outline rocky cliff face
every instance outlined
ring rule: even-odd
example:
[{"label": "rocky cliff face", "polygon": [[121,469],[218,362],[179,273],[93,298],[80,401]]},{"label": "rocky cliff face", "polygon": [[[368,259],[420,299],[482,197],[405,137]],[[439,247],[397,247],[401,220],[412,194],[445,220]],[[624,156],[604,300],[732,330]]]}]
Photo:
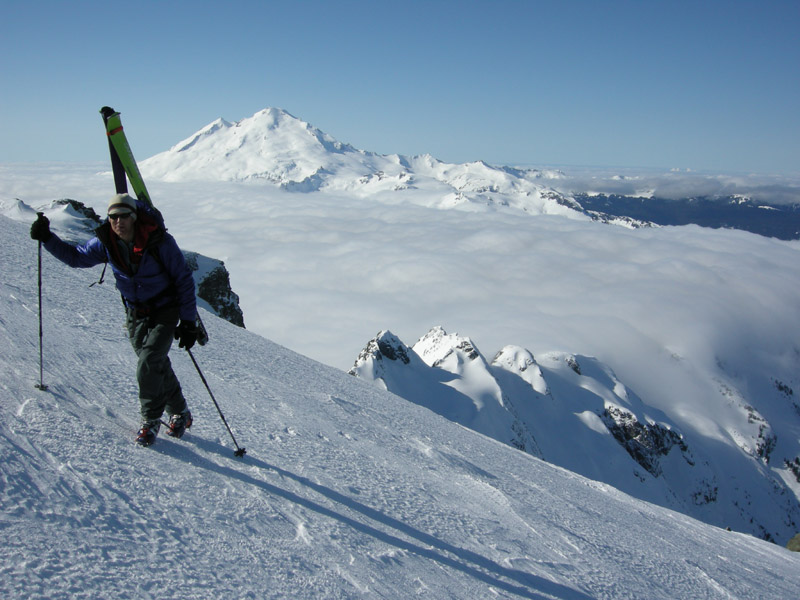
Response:
[{"label": "rocky cliff face", "polygon": [[245,327],[243,313],[239,305],[239,296],[231,289],[229,274],[225,266],[224,262],[192,252],[183,251],[189,266],[192,270],[195,278],[197,296],[198,300],[205,304],[205,308],[226,320],[240,327]]}]

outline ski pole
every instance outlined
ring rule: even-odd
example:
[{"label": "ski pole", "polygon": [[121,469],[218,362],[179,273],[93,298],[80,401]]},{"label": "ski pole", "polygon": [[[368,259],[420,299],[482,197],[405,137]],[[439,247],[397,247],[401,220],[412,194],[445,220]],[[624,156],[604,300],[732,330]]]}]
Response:
[{"label": "ski pole", "polygon": [[239,446],[211,390],[193,354],[188,347],[186,350],[192,361],[214,404],[227,430],[231,437],[236,448],[234,455],[238,457],[243,457],[246,452],[245,448]]},{"label": "ski pole", "polygon": [[[38,246],[38,297],[39,319],[39,352],[40,374],[40,382],[34,386],[43,392],[49,388],[43,383],[43,329],[42,306],[42,241],[39,239]],[[44,213],[38,212],[36,217],[42,217]]]}]

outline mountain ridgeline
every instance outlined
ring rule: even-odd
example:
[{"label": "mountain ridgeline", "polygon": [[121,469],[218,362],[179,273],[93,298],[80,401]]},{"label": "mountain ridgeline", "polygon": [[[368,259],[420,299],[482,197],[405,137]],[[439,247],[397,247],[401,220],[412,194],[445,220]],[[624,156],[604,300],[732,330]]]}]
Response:
[{"label": "mountain ridgeline", "polygon": [[791,444],[792,429],[785,424],[796,422],[800,409],[793,390],[777,381],[766,397],[758,398],[761,410],[777,419],[771,423],[737,391],[719,381],[719,397],[709,399],[730,443],[720,446],[718,434],[701,435],[691,425],[693,413],[680,420],[647,403],[617,377],[612,369],[595,358],[563,352],[552,352],[534,357],[527,349],[508,345],[488,361],[468,337],[448,333],[436,326],[410,347],[389,331],[382,331],[366,345],[349,372],[476,431],[569,470],[613,486],[633,496],[688,514],[695,518],[784,544],[800,529],[800,508],[790,482],[778,475],[775,466],[786,473],[794,460],[774,453],[780,437]]},{"label": "mountain ridgeline", "polygon": [[[481,161],[458,164],[445,163],[427,154],[415,156],[383,155],[358,149],[342,142],[281,109],[269,108],[234,123],[219,118],[168,150],[141,162],[141,168],[146,177],[168,182],[191,181],[264,181],[294,192],[312,192],[322,190],[366,196],[402,193],[407,201],[443,209],[479,207],[483,209],[520,211],[531,215],[554,214],[630,227],[695,224],[707,227],[740,229],[778,239],[798,239],[800,235],[800,204],[773,204],[756,198],[744,199],[739,196],[694,196],[678,199],[569,191],[566,175],[560,170],[494,166]],[[414,193],[424,188],[428,194]]]},{"label": "mountain ridgeline", "polygon": [[786,240],[800,239],[800,204],[780,204],[757,201],[734,196],[712,197],[704,196],[675,199],[598,194],[591,195],[583,193],[574,197],[586,214],[595,215],[601,220],[624,218],[640,223],[649,223],[665,226],[679,226],[693,224],[705,227],[737,229],[768,237]]}]

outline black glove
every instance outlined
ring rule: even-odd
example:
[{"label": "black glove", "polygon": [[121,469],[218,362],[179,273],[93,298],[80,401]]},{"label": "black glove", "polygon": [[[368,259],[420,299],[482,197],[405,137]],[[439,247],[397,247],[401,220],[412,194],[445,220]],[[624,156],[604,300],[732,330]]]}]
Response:
[{"label": "black glove", "polygon": [[188,350],[196,343],[198,334],[196,325],[194,321],[182,320],[176,329],[174,335],[175,340],[180,340],[179,345],[180,348],[185,348]]},{"label": "black glove", "polygon": [[45,243],[51,238],[52,234],[49,227],[49,219],[41,213],[37,213],[37,220],[32,224],[30,234],[32,239]]}]

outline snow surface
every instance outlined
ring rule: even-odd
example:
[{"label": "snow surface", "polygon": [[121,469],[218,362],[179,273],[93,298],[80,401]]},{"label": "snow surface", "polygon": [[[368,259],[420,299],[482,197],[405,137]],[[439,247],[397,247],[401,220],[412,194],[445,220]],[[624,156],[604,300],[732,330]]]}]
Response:
[{"label": "snow surface", "polygon": [[150,450],[133,445],[138,413],[133,353],[124,335],[119,299],[112,286],[90,286],[97,273],[71,269],[44,254],[44,392],[33,388],[39,377],[36,245],[28,238],[28,226],[0,216],[0,412],[0,521],[5,540],[0,549],[0,596],[7,598],[520,598],[797,598],[800,594],[800,555],[746,535],[728,532],[631,498],[610,487],[565,471],[452,423],[424,409],[205,313],[212,342],[194,353],[247,456],[235,459],[231,442],[188,358],[176,349],[171,355],[197,421],[182,441],[160,438]]}]

